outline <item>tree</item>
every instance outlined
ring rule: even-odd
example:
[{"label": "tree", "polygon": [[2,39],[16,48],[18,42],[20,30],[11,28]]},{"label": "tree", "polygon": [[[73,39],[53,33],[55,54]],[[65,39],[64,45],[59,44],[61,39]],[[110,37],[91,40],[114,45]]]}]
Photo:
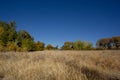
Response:
[{"label": "tree", "polygon": [[64,42],[64,45],[62,47],[63,50],[69,50],[73,49],[73,42]]},{"label": "tree", "polygon": [[0,21],[0,51],[6,50],[13,51],[24,51],[39,50],[43,50],[44,48],[44,43],[40,42],[36,42],[35,44],[34,39],[30,34],[28,34],[30,33],[24,30],[21,30],[17,32],[16,29],[16,23],[13,21],[9,22],[9,23],[2,21]]},{"label": "tree", "polygon": [[85,49],[89,50],[93,49],[93,44],[91,42],[87,42],[86,44],[86,48]]},{"label": "tree", "polygon": [[74,42],[73,45],[74,50],[86,50],[93,49],[93,47],[92,43],[84,41],[83,41],[78,40]]},{"label": "tree", "polygon": [[4,46],[6,46],[9,41],[13,41],[11,42],[15,41],[16,37],[16,29],[15,22],[5,23],[7,22],[0,22],[0,41],[2,41]]},{"label": "tree", "polygon": [[5,45],[4,38],[4,33],[5,31],[3,27],[0,27],[0,43],[3,47]]},{"label": "tree", "polygon": [[116,37],[108,38],[103,38],[99,40],[98,40],[96,44],[97,48],[109,49],[113,49],[117,48],[117,50],[120,46],[120,36],[114,36]]},{"label": "tree", "polygon": [[78,40],[73,43],[73,47],[75,50],[79,50],[83,49],[83,45],[82,41]]},{"label": "tree", "polygon": [[120,46],[120,36],[115,36],[117,37],[112,37],[112,41],[113,41],[115,46],[117,47],[115,48],[119,48]]},{"label": "tree", "polygon": [[24,30],[20,30],[17,34],[16,42],[17,42],[18,47],[20,47],[22,51],[30,51],[34,50],[34,40],[32,36],[26,31]]},{"label": "tree", "polygon": [[110,49],[112,47],[111,42],[112,44],[111,38],[103,38],[99,40],[98,40],[96,44],[97,48],[108,49]]},{"label": "tree", "polygon": [[22,45],[22,41],[23,39],[33,41],[34,40],[32,36],[26,31],[24,30],[20,30],[17,34],[17,40],[16,38],[17,44],[20,48]]},{"label": "tree", "polygon": [[1,40],[0,42],[0,51],[4,51],[5,49],[4,44]]},{"label": "tree", "polygon": [[44,50],[45,46],[46,45],[42,42],[38,41],[35,43],[35,50],[38,51]]},{"label": "tree", "polygon": [[22,41],[21,45],[22,51],[33,51],[34,49],[34,42],[31,40],[26,38],[25,37]]},{"label": "tree", "polygon": [[8,24],[4,22],[0,22],[0,40],[3,44],[3,46],[6,46],[6,44],[8,40],[8,29],[9,25]]},{"label": "tree", "polygon": [[49,43],[46,47],[47,50],[51,50],[55,48],[50,44]]},{"label": "tree", "polygon": [[18,51],[18,47],[19,48],[17,44],[18,43],[12,42],[8,42],[7,45],[7,50],[10,51]]}]

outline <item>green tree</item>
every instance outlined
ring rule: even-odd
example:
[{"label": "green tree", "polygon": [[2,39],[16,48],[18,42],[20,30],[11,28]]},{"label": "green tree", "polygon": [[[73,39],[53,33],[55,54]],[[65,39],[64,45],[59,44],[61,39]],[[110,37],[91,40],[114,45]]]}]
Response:
[{"label": "green tree", "polygon": [[93,49],[93,47],[92,43],[84,41],[83,41],[78,40],[74,42],[73,45],[74,50],[88,50]]},{"label": "green tree", "polygon": [[24,30],[20,30],[17,34],[17,36],[16,41],[18,46],[21,47],[22,46],[22,42],[24,39],[27,40],[33,41],[34,40],[32,36],[26,31]]},{"label": "green tree", "polygon": [[21,51],[30,51],[34,50],[34,40],[32,36],[26,31],[24,30],[20,30],[17,34],[16,42],[19,48],[21,48]]},{"label": "green tree", "polygon": [[85,49],[89,50],[93,49],[93,44],[90,42],[86,42],[86,48]]},{"label": "green tree", "polygon": [[17,43],[13,42],[8,42],[7,45],[7,50],[10,51],[18,51],[19,47],[18,47]]},{"label": "green tree", "polygon": [[4,51],[5,49],[4,44],[1,40],[0,42],[0,51]]},{"label": "green tree", "polygon": [[6,46],[6,44],[8,40],[8,32],[7,27],[8,29],[8,24],[4,22],[0,22],[0,40],[3,44],[3,46]]},{"label": "green tree", "polygon": [[73,49],[73,42],[67,42],[69,41],[63,43],[65,44],[62,46],[63,51],[64,50],[69,50]]},{"label": "green tree", "polygon": [[5,23],[7,22],[0,22],[0,41],[2,41],[5,47],[9,41],[15,41],[16,37],[16,29],[15,22]]},{"label": "green tree", "polygon": [[73,43],[73,47],[75,50],[79,50],[83,49],[83,45],[82,41],[78,40]]},{"label": "green tree", "polygon": [[23,40],[22,38],[22,42],[21,45],[22,51],[33,51],[34,49],[34,42],[32,40],[24,38]]}]

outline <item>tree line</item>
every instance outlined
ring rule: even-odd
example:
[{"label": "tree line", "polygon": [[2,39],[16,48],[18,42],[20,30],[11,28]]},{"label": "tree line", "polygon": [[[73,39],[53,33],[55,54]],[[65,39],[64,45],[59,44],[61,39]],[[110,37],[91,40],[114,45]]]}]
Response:
[{"label": "tree line", "polygon": [[97,49],[119,49],[120,47],[120,36],[114,36],[116,37],[108,38],[103,38],[98,40],[96,44]]},{"label": "tree line", "polygon": [[46,49],[48,50],[55,49],[53,50],[58,49],[58,46],[55,47],[50,44],[49,43],[46,47],[45,44],[45,43],[39,41],[35,42],[33,37],[25,30],[21,30],[17,31],[16,28],[16,23],[13,21],[9,22],[9,23],[2,21],[0,21],[0,51],[41,51]]},{"label": "tree line", "polygon": [[16,23],[13,21],[8,23],[1,21],[0,22],[0,51],[28,51],[39,50],[43,50],[44,48],[44,43],[39,41],[35,42],[34,43],[34,38],[26,31],[24,30],[16,31]]},{"label": "tree line", "polygon": [[[2,21],[0,21],[0,51],[36,51],[47,50],[45,49],[50,50],[57,50],[58,48],[58,45],[54,47],[53,45],[49,44],[45,46],[45,43],[40,41],[35,42],[33,37],[30,34],[30,33],[25,30],[21,30],[17,31],[16,28],[16,23],[13,21],[9,22],[9,23]],[[93,46],[94,45],[90,42],[77,40],[78,41],[72,42],[68,41],[64,42],[63,46],[60,48],[58,49],[64,50],[90,50],[94,49]],[[97,48],[102,49],[100,48],[105,49],[110,49],[114,47],[115,48],[119,48],[120,44],[119,45],[120,41],[120,37],[114,37],[112,38],[107,38],[98,40],[96,44],[97,44]]]},{"label": "tree line", "polygon": [[66,50],[92,50],[93,48],[93,44],[90,42],[82,41],[78,40],[74,42],[64,42],[64,44],[61,49]]}]

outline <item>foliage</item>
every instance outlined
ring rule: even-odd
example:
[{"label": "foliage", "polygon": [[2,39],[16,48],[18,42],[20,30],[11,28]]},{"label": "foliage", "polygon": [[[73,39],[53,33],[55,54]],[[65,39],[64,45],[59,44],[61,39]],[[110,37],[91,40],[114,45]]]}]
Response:
[{"label": "foliage", "polygon": [[93,49],[93,44],[90,42],[83,42],[83,49],[88,49],[89,50]]},{"label": "foliage", "polygon": [[69,41],[63,43],[65,44],[62,46],[63,51],[64,50],[69,50],[73,49],[73,42],[67,42]]},{"label": "foliage", "polygon": [[93,49],[93,47],[92,43],[84,41],[76,40],[78,41],[72,42],[65,42],[63,46],[62,47],[63,50],[84,50]]},{"label": "foliage", "polygon": [[51,50],[55,48],[50,44],[49,43],[46,47],[47,50]]},{"label": "foliage", "polygon": [[5,44],[1,41],[0,42],[0,51],[4,51],[5,49],[3,45]]},{"label": "foliage", "polygon": [[110,40],[112,39],[108,38],[102,38],[104,39],[100,39],[97,44],[98,47],[103,48],[108,48],[109,43],[110,45]]},{"label": "foliage", "polygon": [[79,50],[83,49],[83,43],[79,40],[78,40],[73,43],[73,47],[75,50]]},{"label": "foliage", "polygon": [[[9,22],[9,23],[2,21],[0,21],[0,51],[8,51],[6,50],[11,51],[31,51],[35,50],[36,51],[40,51],[45,49],[45,45],[44,43],[39,41],[35,42],[34,43],[34,39],[30,34],[30,33],[24,30],[16,31],[16,23],[13,21]],[[99,49],[120,49],[120,36],[114,36],[116,37],[108,38],[103,38],[98,40],[96,44],[98,50]],[[78,41],[72,42],[66,41],[61,48],[63,50],[89,50],[93,49],[93,47],[92,43],[84,41],[76,40]],[[58,45],[55,47],[50,44],[49,43],[46,47],[46,49],[50,50],[52,49],[56,50],[58,49]]]},{"label": "foliage", "polygon": [[78,40],[74,42],[73,45],[74,50],[84,50],[93,49],[93,47],[92,43],[84,41],[83,41]]},{"label": "foliage", "polygon": [[120,36],[115,36],[117,37],[107,38],[103,38],[98,40],[96,44],[97,48],[100,49],[113,49],[117,48],[117,50],[120,46]]},{"label": "foliage", "polygon": [[11,41],[15,41],[16,35],[16,29],[15,22],[5,23],[7,22],[0,22],[0,39],[3,43],[5,47],[7,44],[7,42]]},{"label": "foliage", "polygon": [[16,23],[13,21],[9,23],[8,23],[1,21],[0,22],[0,49],[1,51],[5,50],[12,51],[19,51],[24,50],[22,51],[26,50],[24,51],[28,50],[26,51],[32,50],[33,46],[32,48],[33,45],[33,41],[34,43],[33,39],[34,40],[28,32],[24,30],[21,30],[17,32],[16,29]]},{"label": "foliage", "polygon": [[10,51],[18,51],[18,45],[14,42],[8,42],[7,45],[7,50]]},{"label": "foliage", "polygon": [[16,42],[17,40],[17,44],[20,48],[22,45],[22,40],[25,39],[30,39],[28,40],[33,41],[33,39],[31,35],[26,31],[24,30],[20,30],[17,35]]},{"label": "foliage", "polygon": [[30,51],[34,50],[34,42],[32,40],[24,38],[22,41],[22,46],[21,44],[22,51]]},{"label": "foliage", "polygon": [[43,42],[37,41],[35,44],[35,51],[39,51],[44,50],[45,44]]},{"label": "foliage", "polygon": [[117,49],[118,48],[120,47],[120,36],[115,36],[117,37],[112,37],[112,39]]}]

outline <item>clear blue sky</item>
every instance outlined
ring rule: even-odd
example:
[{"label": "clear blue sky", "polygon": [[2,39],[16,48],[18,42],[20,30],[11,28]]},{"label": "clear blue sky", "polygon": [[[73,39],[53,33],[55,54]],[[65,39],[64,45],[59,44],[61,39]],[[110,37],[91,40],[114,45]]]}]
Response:
[{"label": "clear blue sky", "polygon": [[66,41],[74,41],[78,40],[89,41],[93,43],[95,46],[96,41],[101,38],[107,37],[118,36],[120,35],[120,0],[1,0],[0,3],[0,20],[9,22],[9,21],[13,20],[16,21],[17,25],[17,30],[22,30],[22,29],[26,30],[34,37],[35,41],[41,41],[47,44],[59,45],[60,46]]}]

